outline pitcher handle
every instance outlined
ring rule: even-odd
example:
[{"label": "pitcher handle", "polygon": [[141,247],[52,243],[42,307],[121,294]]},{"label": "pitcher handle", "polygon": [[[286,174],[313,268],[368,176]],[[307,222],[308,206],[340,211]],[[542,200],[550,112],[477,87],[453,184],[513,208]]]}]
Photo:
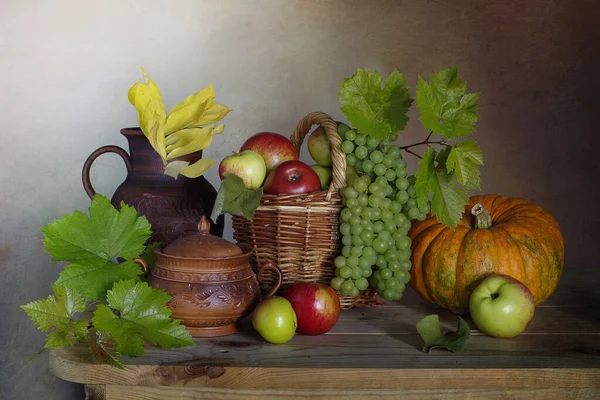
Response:
[{"label": "pitcher handle", "polygon": [[148,265],[145,259],[141,258],[136,258],[132,260],[141,266],[144,272],[144,276],[148,276],[148,275],[150,272],[150,270]]},{"label": "pitcher handle", "polygon": [[132,172],[131,160],[129,155],[122,147],[111,145],[107,145],[109,146],[104,146],[97,149],[93,152],[90,155],[86,160],[83,167],[82,174],[82,179],[84,188],[90,199],[93,199],[96,192],[93,187],[90,180],[90,173],[91,167],[96,158],[103,154],[112,152],[118,154],[123,160],[127,169],[128,174]]},{"label": "pitcher handle", "polygon": [[277,277],[277,281],[273,288],[267,293],[266,297],[270,297],[274,295],[279,289],[281,285],[283,280],[283,276],[282,272],[278,267],[271,263],[269,263],[260,267],[258,271],[258,277],[259,283],[263,279],[265,270],[270,270],[275,271]]}]

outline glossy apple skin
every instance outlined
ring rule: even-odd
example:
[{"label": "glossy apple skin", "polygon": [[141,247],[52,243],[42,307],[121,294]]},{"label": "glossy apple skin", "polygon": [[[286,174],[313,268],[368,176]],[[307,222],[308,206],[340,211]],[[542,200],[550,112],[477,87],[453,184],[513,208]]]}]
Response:
[{"label": "glossy apple skin", "polygon": [[533,296],[529,289],[519,281],[509,276],[498,274],[493,274],[484,279],[474,290],[470,298],[470,305],[469,309],[472,319],[480,330],[491,336],[502,338],[508,338],[516,336],[525,331],[533,318],[535,309]]},{"label": "glossy apple skin", "polygon": [[332,177],[332,169],[328,167],[324,167],[318,164],[314,164],[316,165],[311,165],[311,167],[317,174],[320,180],[321,184],[321,190],[327,190],[329,187]]},{"label": "glossy apple skin", "polygon": [[289,160],[278,165],[268,174],[264,184],[264,193],[271,194],[297,194],[314,192],[321,190],[321,183],[318,175],[310,166],[303,162],[298,160]]},{"label": "glossy apple skin", "polygon": [[277,344],[286,343],[294,336],[297,326],[297,320],[295,312],[289,301],[283,297],[277,296],[273,296],[265,299],[258,303],[252,314],[252,323],[254,327],[264,339],[271,343]]},{"label": "glossy apple skin", "polygon": [[232,154],[223,158],[219,165],[219,176],[222,181],[224,178],[224,173],[227,172],[233,173],[243,179],[245,187],[252,190],[260,187],[263,183],[266,176],[266,166],[261,155],[253,151],[247,150],[239,153]]},{"label": "glossy apple skin", "polygon": [[309,136],[307,142],[307,148],[311,156],[316,163],[324,167],[331,167],[332,165],[331,145],[329,141],[323,128],[319,127],[312,132]]},{"label": "glossy apple skin", "polygon": [[269,132],[260,132],[247,139],[241,147],[240,151],[249,150],[257,152],[263,157],[267,170],[267,174],[276,166],[281,163],[288,160],[298,160],[299,156],[294,146],[290,140],[284,136],[277,133]]},{"label": "glossy apple skin", "polygon": [[302,334],[309,335],[316,335],[323,334],[331,330],[338,320],[340,313],[340,303],[338,295],[330,286],[319,284],[297,282],[287,287],[281,295],[289,300],[297,316],[297,331]]}]

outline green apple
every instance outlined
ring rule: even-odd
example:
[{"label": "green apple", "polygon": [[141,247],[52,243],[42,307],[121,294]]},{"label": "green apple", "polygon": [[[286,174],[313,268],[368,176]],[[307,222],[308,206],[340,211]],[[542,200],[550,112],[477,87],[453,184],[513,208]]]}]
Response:
[{"label": "green apple", "polygon": [[322,166],[331,168],[332,164],[331,145],[323,128],[319,127],[312,132],[308,137],[307,146],[309,153],[315,162]]},{"label": "green apple", "polygon": [[273,296],[261,301],[255,308],[252,315],[252,323],[254,327],[264,339],[271,343],[277,344],[286,343],[294,336],[297,326],[297,318],[291,303],[285,298],[277,296]]},{"label": "green apple", "polygon": [[220,163],[218,171],[220,179],[223,180],[225,172],[229,172],[241,177],[246,188],[252,190],[259,188],[263,183],[265,179],[267,170],[264,158],[257,152],[250,150],[246,150],[229,155],[223,158]]},{"label": "green apple", "polygon": [[332,169],[329,167],[324,167],[318,164],[314,164],[316,165],[311,165],[311,167],[317,174],[319,178],[321,185],[321,189],[326,191],[329,187],[331,181],[332,175]]},{"label": "green apple", "polygon": [[509,276],[498,274],[492,274],[479,283],[472,293],[470,299],[469,311],[473,320],[479,329],[490,336],[505,338],[517,336],[525,330],[533,318],[535,308],[533,296],[529,289],[521,282]]}]

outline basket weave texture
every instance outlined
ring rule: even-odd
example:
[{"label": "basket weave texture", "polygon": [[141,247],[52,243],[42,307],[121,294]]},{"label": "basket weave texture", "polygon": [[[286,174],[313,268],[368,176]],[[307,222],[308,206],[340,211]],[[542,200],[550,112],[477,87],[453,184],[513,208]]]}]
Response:
[{"label": "basket weave texture", "polygon": [[[341,139],[338,133],[336,121],[324,113],[314,112],[301,119],[290,139],[299,153],[305,136],[311,131],[312,126],[319,125],[324,129],[332,147],[332,180],[328,190],[304,194],[294,194],[278,195],[263,194],[261,202],[251,221],[239,216],[232,216],[234,239],[253,248],[251,264],[255,270],[268,263],[273,263],[283,271],[283,287],[298,281],[328,284],[334,276],[333,259],[340,254],[341,246],[341,237],[339,231],[339,214],[343,206],[339,190],[345,186],[346,160],[341,148]],[[376,303],[376,291],[368,290],[355,298],[340,296],[341,308],[346,309],[356,306],[370,305]],[[268,287],[275,281],[274,276],[266,276],[261,286]]]}]

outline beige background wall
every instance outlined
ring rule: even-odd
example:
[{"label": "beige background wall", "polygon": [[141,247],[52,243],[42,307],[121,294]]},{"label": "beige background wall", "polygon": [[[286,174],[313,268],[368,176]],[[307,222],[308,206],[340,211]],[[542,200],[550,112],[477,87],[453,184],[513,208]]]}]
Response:
[{"label": "beige background wall", "polygon": [[[226,120],[226,133],[216,139],[204,156],[219,159],[237,149],[247,136],[266,129],[289,135],[298,119],[316,109],[341,119],[336,95],[338,83],[361,66],[388,72],[398,67],[414,88],[417,77],[456,64],[472,91],[481,92],[480,119],[475,136],[484,152],[483,191],[528,198],[550,210],[561,224],[566,241],[568,273],[594,266],[598,256],[598,134],[599,90],[600,8],[595,1],[464,1],[206,0],[202,1],[112,0],[92,2],[69,0],[38,1],[0,0],[0,399],[57,399],[82,398],[81,387],[57,380],[47,370],[47,354],[19,375],[14,374],[43,343],[43,338],[17,306],[46,296],[61,267],[50,263],[41,243],[40,226],[65,213],[86,209],[89,203],[80,183],[81,166],[89,153],[105,143],[127,146],[118,129],[136,124],[134,109],[127,103],[126,90],[140,75],[138,67],[143,66],[161,87],[168,107],[212,81],[220,101],[234,110]],[[119,157],[106,155],[98,161],[91,176],[98,191],[110,196],[126,174]],[[402,143],[420,140],[424,134],[414,114]],[[206,176],[218,185],[214,168]]]}]

